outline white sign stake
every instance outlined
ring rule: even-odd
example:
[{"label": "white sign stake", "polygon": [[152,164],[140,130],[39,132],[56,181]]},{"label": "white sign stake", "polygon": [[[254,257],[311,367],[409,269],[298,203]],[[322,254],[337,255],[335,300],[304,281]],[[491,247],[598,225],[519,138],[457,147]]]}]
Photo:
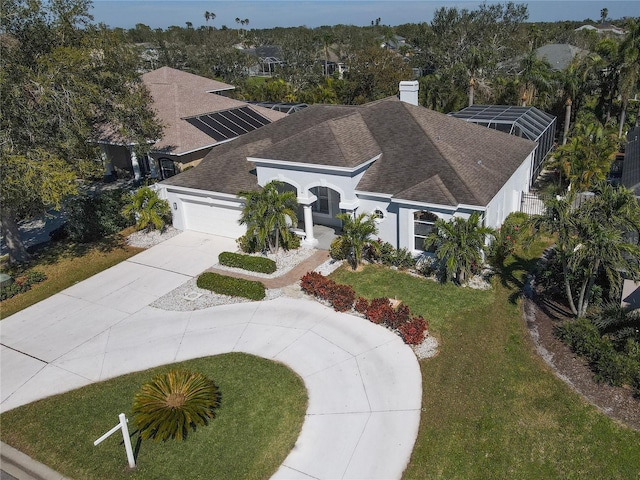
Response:
[{"label": "white sign stake", "polygon": [[119,416],[120,423],[114,427],[95,441],[94,442],[94,446],[96,446],[117,431],[122,429],[122,433],[129,466],[132,469],[136,467],[134,456],[127,424],[128,421],[124,413],[120,413]]}]

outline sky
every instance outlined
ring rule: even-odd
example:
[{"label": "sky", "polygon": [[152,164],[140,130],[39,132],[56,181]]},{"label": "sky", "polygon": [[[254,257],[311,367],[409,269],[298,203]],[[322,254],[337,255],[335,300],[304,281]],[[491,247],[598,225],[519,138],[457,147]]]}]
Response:
[{"label": "sky", "polygon": [[[381,18],[381,24],[393,26],[406,23],[430,22],[434,11],[442,6],[475,9],[481,4],[483,0],[471,1],[443,0],[437,1],[399,0],[374,1],[356,0],[341,1],[329,0],[214,0],[204,1],[182,0],[94,0],[91,12],[96,22],[102,22],[111,27],[132,28],[140,22],[154,28],[166,28],[172,25],[184,27],[189,20],[195,28],[205,24],[204,11],[214,12],[217,18],[208,24],[219,28],[223,25],[237,29],[236,18],[249,19],[249,28],[263,28],[305,26],[312,28],[324,25],[346,24],[360,26],[370,25],[372,20]],[[620,0],[616,1],[596,0],[543,0],[523,1],[515,0],[515,3],[527,3],[530,21],[547,21],[599,19],[602,8],[608,8],[609,18],[622,18],[626,16],[640,17],[640,0]]]}]

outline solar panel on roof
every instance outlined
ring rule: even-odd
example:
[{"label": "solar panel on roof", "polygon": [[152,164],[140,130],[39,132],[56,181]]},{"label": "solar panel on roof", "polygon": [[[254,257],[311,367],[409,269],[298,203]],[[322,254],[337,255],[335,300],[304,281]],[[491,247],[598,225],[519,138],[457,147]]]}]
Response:
[{"label": "solar panel on roof", "polygon": [[221,141],[231,139],[270,123],[270,120],[256,112],[249,107],[241,107],[235,109],[201,115],[196,117],[185,118],[186,121],[217,141]]}]

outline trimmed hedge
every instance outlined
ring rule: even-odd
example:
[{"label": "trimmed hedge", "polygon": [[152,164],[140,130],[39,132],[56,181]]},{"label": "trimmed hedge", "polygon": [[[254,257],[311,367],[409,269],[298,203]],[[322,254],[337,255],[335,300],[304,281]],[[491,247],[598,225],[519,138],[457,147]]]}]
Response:
[{"label": "trimmed hedge", "polygon": [[244,270],[268,274],[276,272],[276,262],[268,258],[254,256],[229,252],[221,252],[218,258],[220,264],[225,266],[243,269]]},{"label": "trimmed hedge", "polygon": [[211,272],[205,272],[198,277],[197,282],[197,286],[214,292],[220,294],[247,298],[253,300],[261,300],[265,298],[265,287],[261,282],[242,279],[218,274]]}]

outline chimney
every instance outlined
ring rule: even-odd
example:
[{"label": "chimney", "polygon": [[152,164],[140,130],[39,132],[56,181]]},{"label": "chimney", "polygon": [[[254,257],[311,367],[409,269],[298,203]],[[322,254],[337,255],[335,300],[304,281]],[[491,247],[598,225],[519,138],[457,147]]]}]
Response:
[{"label": "chimney", "polygon": [[400,100],[413,105],[418,106],[418,98],[419,84],[417,80],[412,81],[401,81],[399,85],[400,95]]}]

